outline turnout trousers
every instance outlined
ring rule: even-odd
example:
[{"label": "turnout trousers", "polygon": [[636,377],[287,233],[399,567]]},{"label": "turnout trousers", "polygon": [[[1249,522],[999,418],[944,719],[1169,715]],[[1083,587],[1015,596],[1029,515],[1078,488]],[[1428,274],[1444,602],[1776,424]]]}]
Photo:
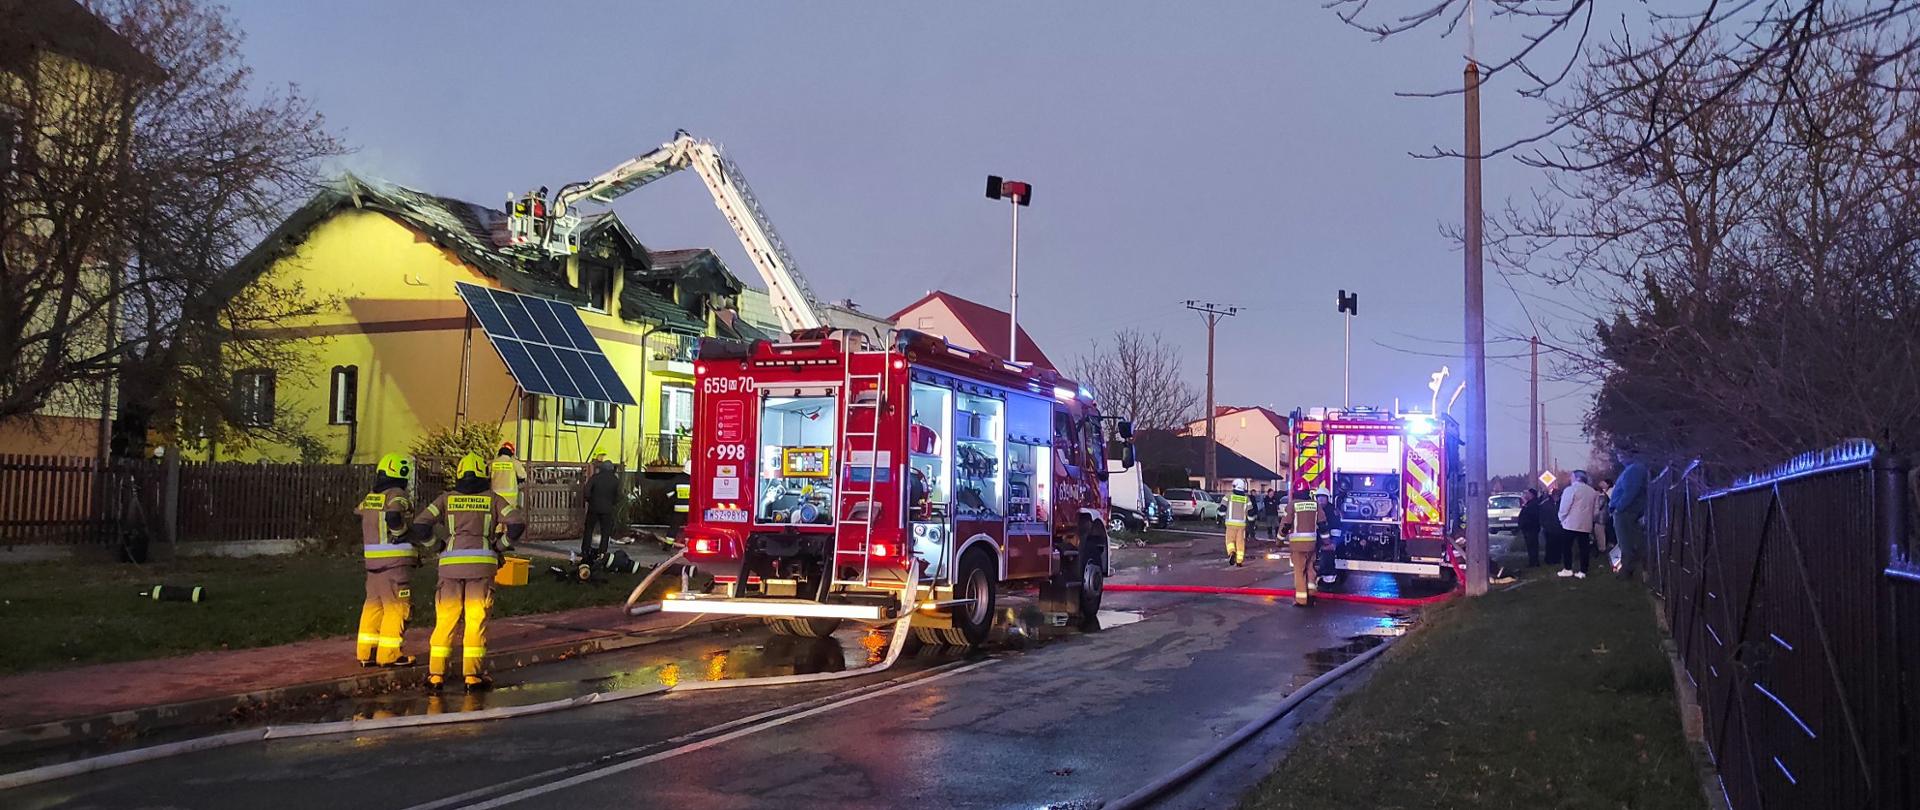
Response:
[{"label": "turnout trousers", "polygon": [[456,627],[464,627],[461,648],[464,676],[477,676],[483,674],[486,649],[486,626],[493,602],[494,581],[490,578],[452,579],[443,577],[439,580],[435,602],[436,620],[430,643],[429,673],[433,676],[445,676],[446,659],[450,656]]},{"label": "turnout trousers", "polygon": [[1248,527],[1244,525],[1228,525],[1225,529],[1225,543],[1228,560],[1230,564],[1239,565],[1244,563],[1248,536]]},{"label": "turnout trousers", "polygon": [[1314,560],[1318,539],[1312,534],[1302,535],[1295,534],[1289,537],[1289,552],[1293,571],[1294,599],[1296,605],[1304,606],[1309,604],[1310,596],[1315,587],[1314,578],[1315,574]]},{"label": "turnout trousers", "polygon": [[366,593],[361,613],[355,654],[360,661],[389,665],[400,659],[403,633],[410,611],[410,577],[414,567],[410,565],[399,565],[382,570],[367,572],[365,580]]}]

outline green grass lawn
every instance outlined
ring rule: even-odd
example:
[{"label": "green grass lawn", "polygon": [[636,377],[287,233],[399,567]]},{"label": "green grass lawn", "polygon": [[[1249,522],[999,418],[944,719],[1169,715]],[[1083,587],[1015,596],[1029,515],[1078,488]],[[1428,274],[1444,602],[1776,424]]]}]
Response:
[{"label": "green grass lawn", "polygon": [[1306,730],[1290,755],[1241,803],[1245,810],[1352,808],[1700,808],[1705,806],[1681,729],[1669,666],[1645,588],[1598,575],[1583,581],[1555,579],[1549,571],[1543,580],[1474,600],[1459,600],[1429,611],[1418,628],[1380,659],[1370,680],[1340,702],[1325,723]]},{"label": "green grass lawn", "polygon": [[[237,559],[195,558],[147,565],[52,563],[10,565],[0,570],[0,619],[7,627],[5,644],[0,644],[0,674],[184,654],[207,650],[257,647],[355,633],[364,592],[362,562],[357,556],[318,554]],[[552,562],[534,558],[528,586],[497,590],[495,616],[514,616],[623,602],[640,575],[609,575],[606,584],[582,586],[554,581],[544,567]],[[416,571],[412,584],[413,625],[431,621],[435,575],[429,563]],[[204,585],[208,597],[201,603],[154,602],[142,594],[154,584]],[[663,577],[655,588],[679,584],[671,577]]]}]

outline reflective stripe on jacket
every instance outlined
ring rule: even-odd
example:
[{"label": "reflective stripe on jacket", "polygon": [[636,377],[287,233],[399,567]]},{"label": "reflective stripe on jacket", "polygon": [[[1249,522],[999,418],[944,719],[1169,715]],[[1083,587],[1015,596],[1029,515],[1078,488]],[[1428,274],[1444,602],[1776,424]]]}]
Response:
[{"label": "reflective stripe on jacket", "polygon": [[525,526],[523,512],[502,496],[489,490],[476,493],[444,492],[416,516],[414,524],[424,526],[442,522],[448,531],[447,544],[439,559],[440,577],[448,579],[479,579],[492,577],[498,564],[497,552],[512,548],[509,539],[495,533],[507,526]]},{"label": "reflective stripe on jacket", "polygon": [[394,543],[392,544],[371,544],[363,546],[363,557],[368,560],[381,560],[402,558],[415,559],[419,556],[418,548],[408,543]]},{"label": "reflective stripe on jacket", "polygon": [[1244,527],[1247,523],[1247,518],[1250,506],[1250,499],[1245,494],[1233,493],[1228,496],[1225,523],[1229,527]]},{"label": "reflective stripe on jacket", "polygon": [[690,484],[682,483],[674,485],[673,511],[680,513],[687,513],[690,509],[690,503],[691,488]]},{"label": "reflective stripe on jacket", "polygon": [[417,549],[404,541],[407,534],[407,525],[403,519],[398,530],[388,527],[388,515],[398,514],[403,517],[411,507],[404,490],[398,487],[390,487],[380,492],[366,493],[356,510],[362,517],[365,569],[369,572],[377,572],[400,566],[410,566],[416,563],[418,554]]}]

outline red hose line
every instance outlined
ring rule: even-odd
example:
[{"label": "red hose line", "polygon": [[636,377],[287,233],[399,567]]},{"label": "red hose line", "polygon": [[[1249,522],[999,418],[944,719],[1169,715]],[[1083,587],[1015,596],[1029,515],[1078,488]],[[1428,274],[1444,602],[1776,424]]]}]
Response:
[{"label": "red hose line", "polygon": [[[1260,596],[1291,599],[1296,592],[1291,588],[1230,587],[1212,586],[1137,584],[1105,583],[1103,589],[1109,592],[1149,592]],[[1434,596],[1415,598],[1373,596],[1369,595],[1316,592],[1316,598],[1325,600],[1408,607],[1425,605],[1452,598],[1458,590]]]},{"label": "red hose line", "polygon": [[[1296,592],[1291,588],[1273,588],[1106,583],[1103,587],[1108,592],[1148,592],[1259,596],[1291,599]],[[1370,596],[1372,595],[1316,592],[1319,599],[1391,606],[1414,607],[1430,604],[1449,599],[1459,594],[1463,588],[1457,585],[1454,589],[1442,594],[1415,598]],[[1456,572],[1456,583],[1464,583],[1465,575],[1449,547],[1448,557]]]}]

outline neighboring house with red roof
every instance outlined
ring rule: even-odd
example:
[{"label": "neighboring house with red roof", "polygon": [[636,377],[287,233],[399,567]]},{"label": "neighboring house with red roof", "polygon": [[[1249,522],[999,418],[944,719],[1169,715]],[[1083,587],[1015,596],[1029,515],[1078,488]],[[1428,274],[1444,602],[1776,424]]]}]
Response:
[{"label": "neighboring house with red roof", "polygon": [[[897,327],[937,335],[952,342],[981,349],[1004,358],[1009,357],[1008,338],[1010,317],[1007,312],[942,291],[933,291],[893,315],[891,319]],[[1017,361],[1051,369],[1057,368],[1022,327],[1019,332]]]},{"label": "neighboring house with red roof", "polygon": [[[1286,417],[1266,407],[1254,406],[1215,406],[1215,427],[1218,443],[1272,470],[1284,472],[1289,469],[1289,434]],[[1190,436],[1203,436],[1206,431],[1206,420],[1197,418],[1187,426],[1184,433]]]}]

